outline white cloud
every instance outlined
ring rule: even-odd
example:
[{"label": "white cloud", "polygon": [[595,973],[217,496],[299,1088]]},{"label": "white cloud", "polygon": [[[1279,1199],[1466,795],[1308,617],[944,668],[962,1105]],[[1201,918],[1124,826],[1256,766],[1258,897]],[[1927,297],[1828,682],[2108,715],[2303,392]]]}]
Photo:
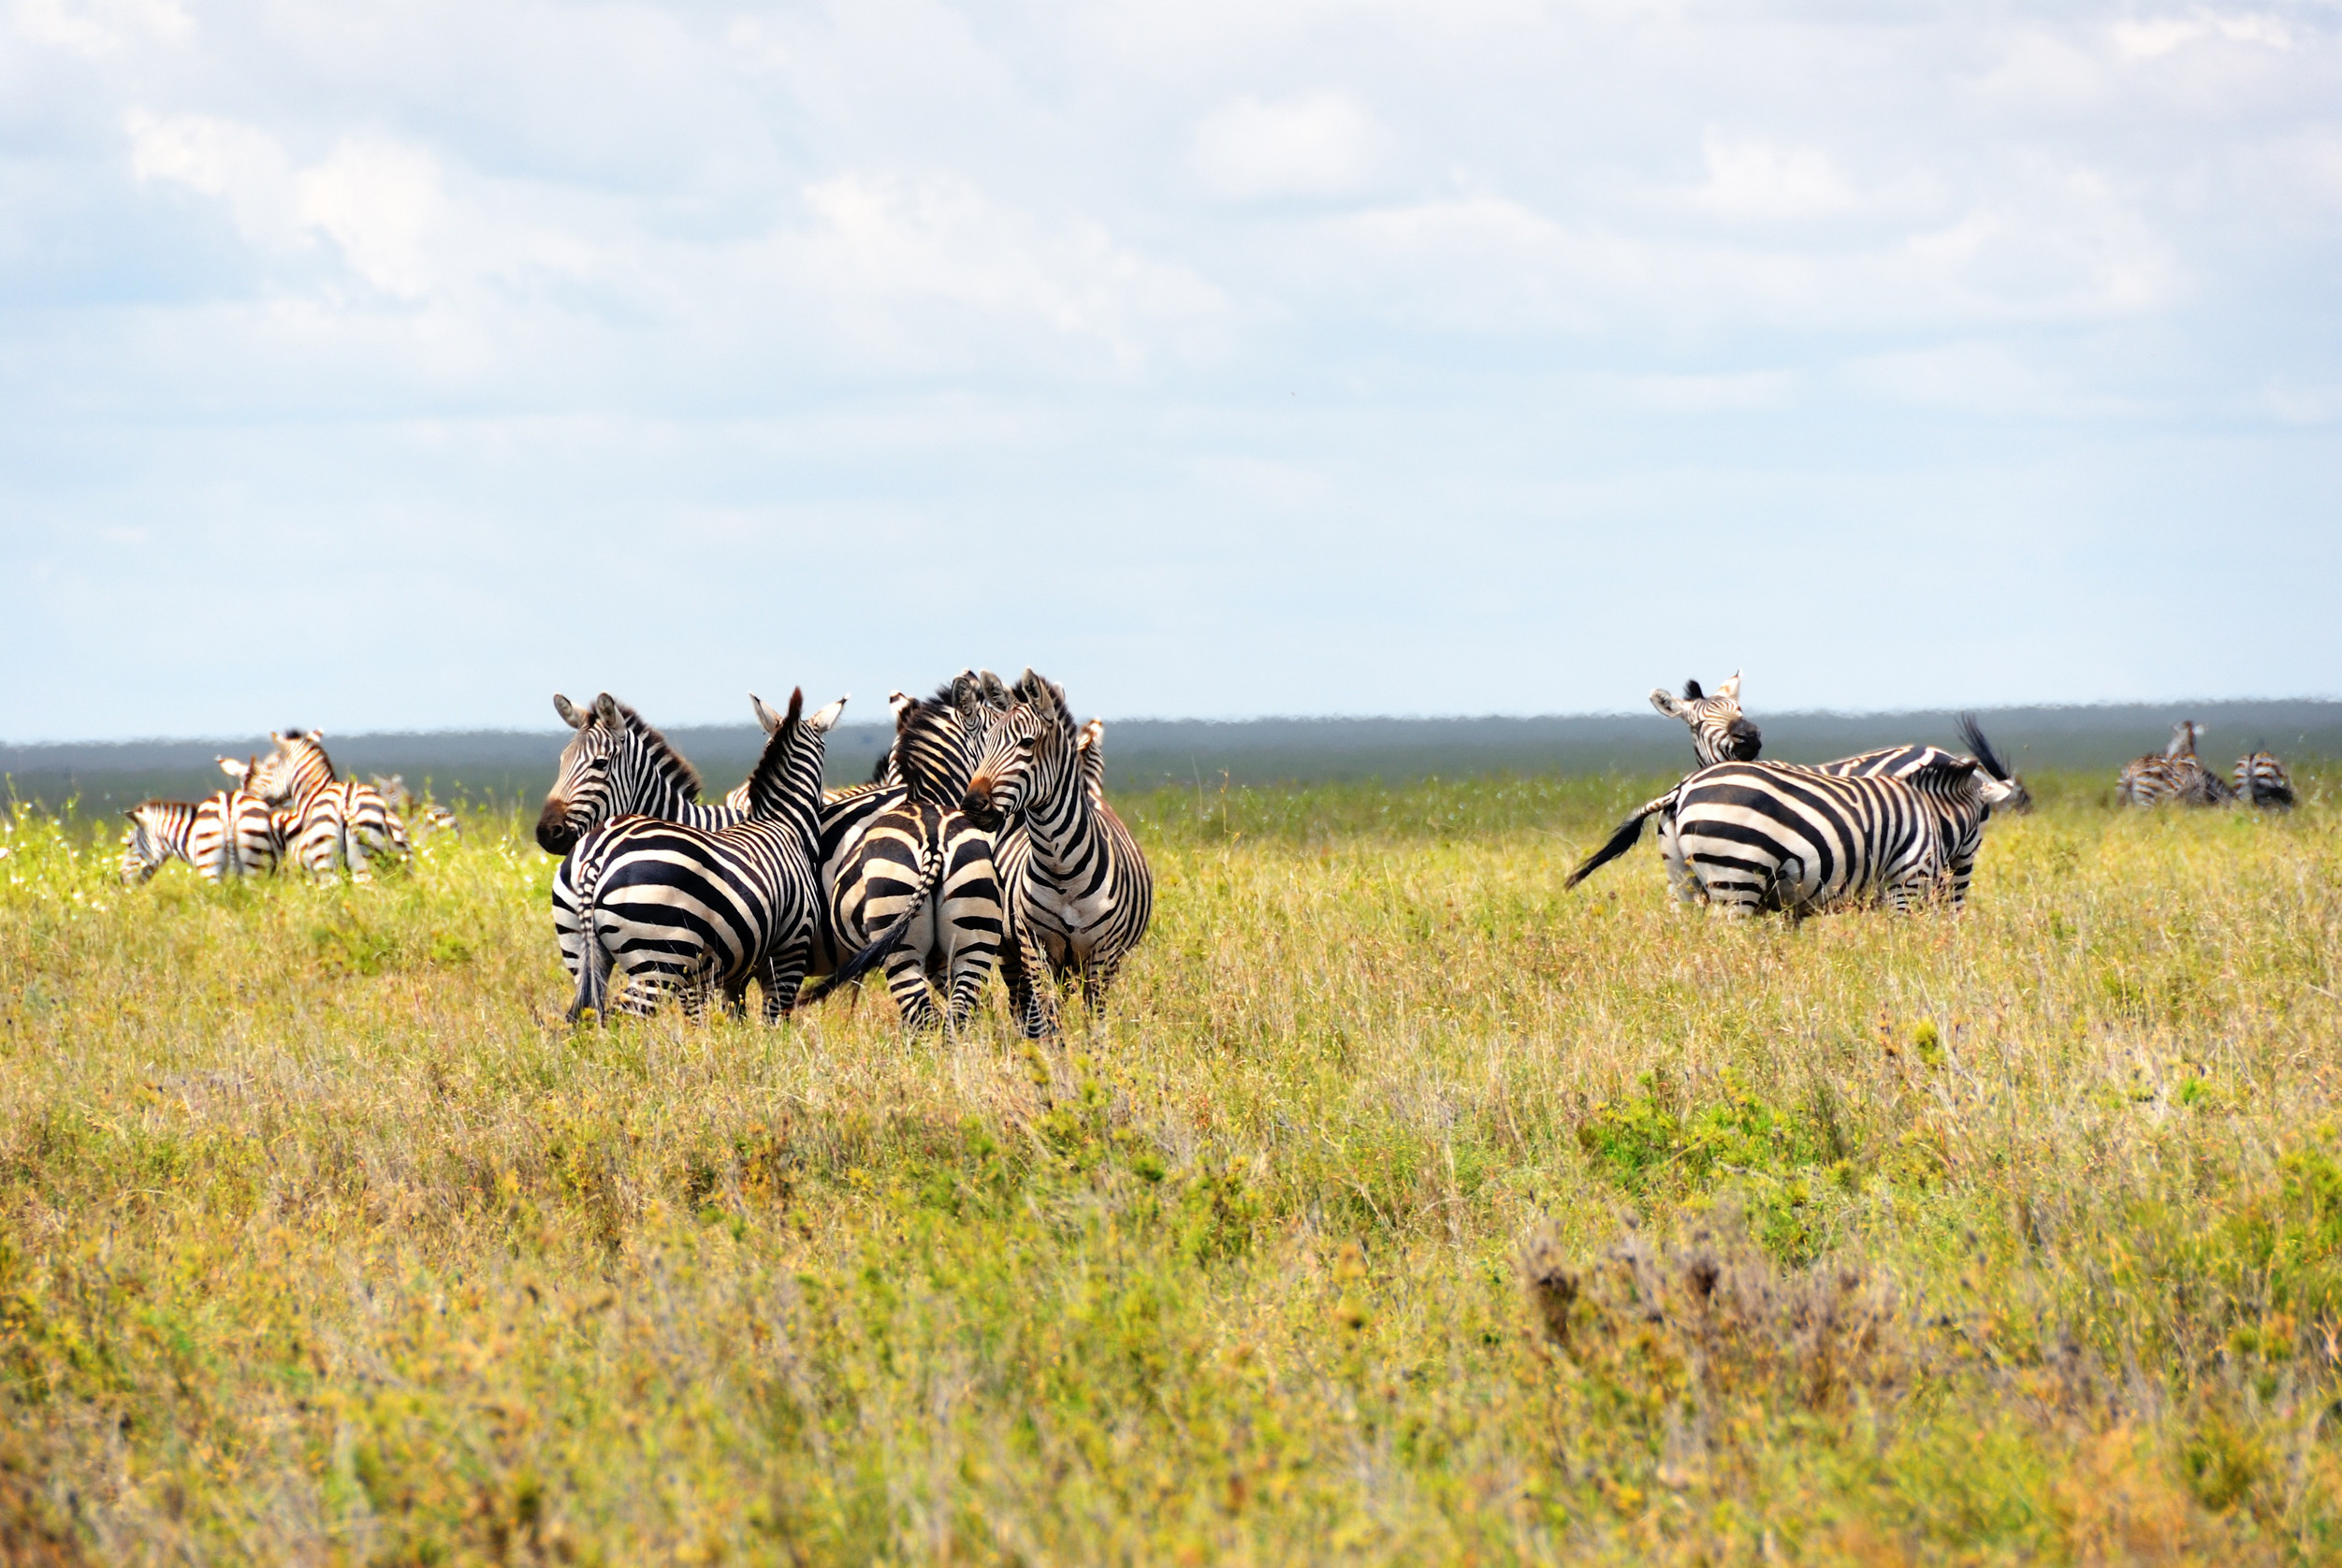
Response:
[{"label": "white cloud", "polygon": [[1856,208],[1860,198],[1826,153],[1811,149],[1780,147],[1765,141],[1728,141],[1711,132],[1703,144],[1709,180],[1694,197],[1700,205],[1732,218],[1787,219],[1832,215]]},{"label": "white cloud", "polygon": [[2264,13],[2229,13],[2202,10],[2186,15],[2117,21],[2109,29],[2119,54],[2133,60],[2160,58],[2202,40],[2215,38],[2283,50],[2292,47],[2293,32],[2281,17]]},{"label": "white cloud", "polygon": [[1273,102],[1247,94],[1219,106],[1198,123],[1192,137],[1190,166],[1207,188],[1219,196],[1238,199],[1338,196],[1355,192],[1370,180],[1386,138],[1373,118],[1351,95],[1337,92],[1321,92]]}]

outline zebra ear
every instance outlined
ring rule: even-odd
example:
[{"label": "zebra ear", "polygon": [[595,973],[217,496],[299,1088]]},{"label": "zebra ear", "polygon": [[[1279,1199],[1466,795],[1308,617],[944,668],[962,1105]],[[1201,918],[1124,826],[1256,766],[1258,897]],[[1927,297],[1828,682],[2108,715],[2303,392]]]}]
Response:
[{"label": "zebra ear", "polygon": [[1680,701],[1664,688],[1654,688],[1650,694],[1650,702],[1656,711],[1666,717],[1680,719],[1685,717],[1685,710]]},{"label": "zebra ear", "polygon": [[849,696],[842,696],[806,718],[804,721],[807,727],[818,733],[825,733],[836,724],[849,700]]},{"label": "zebra ear", "polygon": [[984,705],[1003,711],[1011,705],[1011,694],[1006,685],[997,675],[988,670],[979,671],[979,690]]},{"label": "zebra ear", "polygon": [[595,700],[593,713],[595,719],[605,727],[614,729],[621,727],[622,719],[617,700],[605,691],[599,694]]},{"label": "zebra ear", "polygon": [[887,700],[895,720],[898,730],[904,726],[917,705],[916,701],[899,690],[889,693]]},{"label": "zebra ear", "polygon": [[767,735],[777,733],[784,721],[783,716],[751,692],[750,700],[753,712],[761,727]]},{"label": "zebra ear", "polygon": [[221,771],[228,777],[241,783],[250,772],[250,762],[241,762],[224,756],[214,758]]},{"label": "zebra ear", "polygon": [[1077,741],[1077,750],[1089,750],[1101,745],[1104,726],[1102,719],[1095,718],[1084,726]]},{"label": "zebra ear", "polygon": [[1736,670],[1732,676],[1720,684],[1718,690],[1719,697],[1724,700],[1738,702],[1741,677],[1741,672]]},{"label": "zebra ear", "polygon": [[572,703],[565,695],[556,692],[553,697],[553,704],[558,716],[573,729],[582,729],[589,722],[590,715]]}]

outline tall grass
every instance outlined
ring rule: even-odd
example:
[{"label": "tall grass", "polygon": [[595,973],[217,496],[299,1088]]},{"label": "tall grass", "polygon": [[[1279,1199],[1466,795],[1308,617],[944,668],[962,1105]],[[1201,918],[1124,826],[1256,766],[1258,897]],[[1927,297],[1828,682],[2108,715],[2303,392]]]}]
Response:
[{"label": "tall grass", "polygon": [[2034,780],[2044,809],[1992,827],[1969,912],[1726,925],[1676,912],[1649,848],[1565,895],[1566,869],[1659,780],[1169,791],[1125,803],[1158,872],[1157,922],[1109,1014],[1034,1050],[990,1013],[963,1039],[902,1038],[877,987],[777,1029],[677,1020],[571,1033],[544,904],[551,869],[515,819],[479,819],[372,886],[114,884],[110,846],[22,814],[0,838],[0,1541],[32,1561],[2326,1561],[2342,1554],[2342,1133],[2335,1125],[2342,852],[2324,787],[2291,819],[2113,813],[2100,780]]}]

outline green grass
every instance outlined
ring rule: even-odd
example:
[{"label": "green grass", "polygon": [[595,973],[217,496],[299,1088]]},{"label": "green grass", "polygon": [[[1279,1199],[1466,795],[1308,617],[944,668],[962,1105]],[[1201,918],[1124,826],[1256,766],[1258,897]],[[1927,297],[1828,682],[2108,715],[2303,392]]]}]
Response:
[{"label": "green grass", "polygon": [[1158,873],[1157,923],[1109,1015],[1037,1052],[989,1015],[963,1040],[903,1039],[876,988],[784,1025],[649,1024],[571,1034],[544,901],[551,870],[516,819],[479,820],[371,887],[115,885],[111,840],[21,815],[0,839],[0,1558],[87,1561],[2317,1562],[2342,1558],[2341,841],[2326,779],[2292,817],[2116,814],[2096,778],[2034,780],[2044,809],[1992,827],[1970,912],[1726,925],[1673,910],[1650,846],[1568,894],[1562,877],[1657,779],[1497,780],[1277,791],[1173,791],[1124,801]]}]

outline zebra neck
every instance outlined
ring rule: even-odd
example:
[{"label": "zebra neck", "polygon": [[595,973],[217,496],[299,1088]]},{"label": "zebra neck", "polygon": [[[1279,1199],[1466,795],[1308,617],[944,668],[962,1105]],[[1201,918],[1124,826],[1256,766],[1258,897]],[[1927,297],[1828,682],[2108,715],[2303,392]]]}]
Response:
[{"label": "zebra neck", "polygon": [[1055,799],[1027,808],[1024,820],[1038,861],[1054,871],[1067,868],[1081,858],[1081,852],[1097,832],[1097,816],[1087,792],[1075,772],[1069,769]]}]

